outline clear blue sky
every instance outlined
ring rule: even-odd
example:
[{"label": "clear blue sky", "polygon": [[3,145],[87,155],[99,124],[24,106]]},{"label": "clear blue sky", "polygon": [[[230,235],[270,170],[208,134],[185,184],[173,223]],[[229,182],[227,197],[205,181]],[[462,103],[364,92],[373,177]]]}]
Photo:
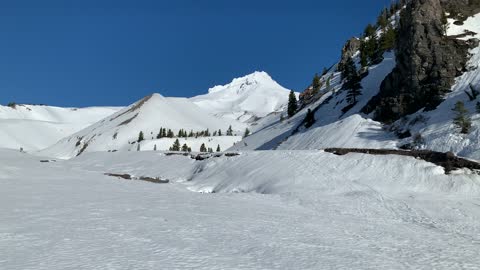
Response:
[{"label": "clear blue sky", "polygon": [[361,32],[367,23],[374,22],[377,15],[391,0],[362,1],[354,0],[323,1],[317,0],[150,0],[80,0],[16,0],[12,1],[0,1],[0,102],[39,103],[62,106],[127,105],[152,92],[158,92],[165,96],[193,96],[206,92],[209,87],[229,82],[232,78],[242,76],[257,70],[266,71],[283,86],[300,91],[309,83],[313,74],[336,62],[343,44],[348,38]]}]

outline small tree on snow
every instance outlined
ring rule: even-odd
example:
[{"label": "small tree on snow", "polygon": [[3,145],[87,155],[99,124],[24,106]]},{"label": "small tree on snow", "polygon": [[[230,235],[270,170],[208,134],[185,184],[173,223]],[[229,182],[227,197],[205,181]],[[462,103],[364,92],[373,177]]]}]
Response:
[{"label": "small tree on snow", "polygon": [[203,142],[200,148],[200,152],[207,152],[207,149],[204,143]]},{"label": "small tree on snow", "polygon": [[137,142],[140,142],[144,140],[144,135],[143,131],[140,131]]},{"label": "small tree on snow", "polygon": [[310,110],[312,109],[308,109],[307,113],[304,120],[305,124],[306,129],[307,128],[310,128],[315,122],[315,118],[314,113]]},{"label": "small tree on snow", "polygon": [[216,150],[216,152],[221,152],[221,149],[219,144],[218,143]]},{"label": "small tree on snow", "polygon": [[296,95],[295,94],[293,90],[291,90],[289,96],[287,111],[288,111],[288,116],[291,117],[296,113],[298,108]]},{"label": "small tree on snow", "polygon": [[231,124],[227,130],[226,135],[229,136],[233,136],[233,130]]},{"label": "small tree on snow", "polygon": [[171,151],[180,151],[180,143],[178,139],[176,139],[172,147],[171,146]]},{"label": "small tree on snow", "polygon": [[455,106],[453,110],[456,114],[455,118],[454,119],[454,124],[458,126],[461,130],[461,133],[466,134],[470,132],[472,125],[472,123],[470,117],[466,114],[468,114],[468,110],[465,107],[463,102],[459,101],[455,104]]},{"label": "small tree on snow", "polygon": [[182,149],[180,149],[184,152],[188,152],[189,147],[188,147],[186,143],[182,146]]},{"label": "small tree on snow", "polygon": [[250,130],[247,128],[246,127],[244,134],[244,138],[248,137],[250,134]]}]

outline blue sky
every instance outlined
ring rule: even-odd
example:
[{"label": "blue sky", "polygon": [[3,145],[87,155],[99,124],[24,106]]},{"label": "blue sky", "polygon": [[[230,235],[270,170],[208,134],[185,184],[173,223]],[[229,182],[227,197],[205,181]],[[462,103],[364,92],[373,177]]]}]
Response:
[{"label": "blue sky", "polygon": [[150,93],[158,92],[166,96],[192,96],[204,93],[211,86],[228,83],[231,79],[259,70],[266,71],[278,82],[288,88],[300,91],[308,85],[314,73],[336,62],[343,44],[349,37],[360,34],[367,23],[374,22],[380,10],[392,0],[361,1],[355,0],[321,1],[317,0],[182,0],[158,1],[86,0],[78,1],[56,0],[18,0],[0,2],[0,104],[11,102],[45,104],[63,106],[127,105]]}]

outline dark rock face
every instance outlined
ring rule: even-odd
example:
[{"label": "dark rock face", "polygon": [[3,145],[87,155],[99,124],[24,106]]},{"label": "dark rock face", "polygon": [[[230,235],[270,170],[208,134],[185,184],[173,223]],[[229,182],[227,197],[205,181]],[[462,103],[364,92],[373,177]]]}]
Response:
[{"label": "dark rock face", "polygon": [[355,53],[359,50],[361,45],[361,41],[357,38],[350,38],[352,39],[348,40],[342,49],[342,53],[340,63],[339,61],[338,69],[342,71],[342,68],[350,57],[353,57]]},{"label": "dark rock face", "polygon": [[[448,92],[455,81],[455,77],[459,76],[465,71],[468,57],[469,42],[446,37],[443,30],[442,19],[447,8],[455,7],[458,11],[470,4],[469,0],[452,1],[440,0],[413,0],[408,4],[406,9],[402,11],[396,44],[396,58],[397,64],[392,73],[388,75],[382,83],[379,94],[370,101],[363,109],[363,113],[370,113],[375,111],[375,119],[387,123],[395,121],[401,117],[415,112],[423,108],[430,110],[436,108],[442,101],[444,94]],[[448,7],[443,6],[447,1]]]}]

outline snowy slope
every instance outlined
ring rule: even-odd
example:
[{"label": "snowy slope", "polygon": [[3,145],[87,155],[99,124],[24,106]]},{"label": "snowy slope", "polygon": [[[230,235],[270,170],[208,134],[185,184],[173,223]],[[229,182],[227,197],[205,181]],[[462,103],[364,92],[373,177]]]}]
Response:
[{"label": "snowy slope", "polygon": [[[377,65],[369,67],[369,73],[362,81],[362,93],[356,105],[345,113],[341,110],[348,106],[346,99],[346,91],[341,90],[342,82],[340,73],[333,70],[322,77],[323,81],[331,76],[331,88],[327,89],[324,85],[319,91],[324,93],[322,98],[300,111],[293,117],[280,122],[279,118],[272,124],[258,131],[231,149],[238,150],[246,150],[295,149],[299,150],[320,149],[328,147],[395,148],[397,143],[393,134],[384,130],[382,124],[372,120],[367,116],[359,113],[362,107],[374,96],[378,93],[382,81],[391,71],[395,65],[394,53],[390,52],[384,55],[384,61]],[[315,111],[316,123],[308,129],[304,128],[302,123],[308,109]]]},{"label": "snowy slope", "polygon": [[[0,269],[209,269],[476,269],[480,262],[480,211],[480,180],[478,175],[460,173],[445,176],[442,168],[414,158],[391,156],[348,155],[341,157],[319,151],[272,151],[246,152],[239,156],[198,161],[182,156],[166,156],[153,152],[88,153],[72,160],[41,164],[38,158],[11,151],[0,151],[0,265]],[[159,185],[138,181],[128,181],[105,176],[104,172],[127,173],[138,176],[155,176],[171,179],[172,183]]]},{"label": "snowy slope", "polygon": [[265,72],[255,72],[251,74],[240,78],[234,79],[231,83],[221,86],[216,86],[208,90],[208,94],[197,96],[190,99],[193,103],[219,117],[251,123],[270,114],[270,113],[283,111],[288,101],[289,90],[281,86],[275,81]]},{"label": "snowy slope", "polygon": [[[147,144],[148,150],[152,150],[157,143],[157,150],[167,150],[172,144],[170,139],[163,139],[165,143],[157,142],[148,142],[155,139],[161,127],[174,130],[175,134],[181,129],[199,131],[208,129],[212,132],[221,129],[224,135],[227,128],[232,125],[236,134],[241,134],[246,125],[235,121],[228,121],[212,116],[185,98],[166,98],[158,94],[153,94],[110,116],[62,140],[51,147],[40,152],[40,154],[62,158],[70,158],[83,152],[100,151],[131,150],[138,150],[136,142],[140,132],[144,132],[145,141],[139,146],[141,150],[143,144]],[[226,139],[215,141],[210,147],[215,148],[219,143],[222,149],[228,148],[241,137],[230,136]],[[210,138],[201,138],[195,142],[196,147],[200,140],[206,144]]]},{"label": "snowy slope", "polygon": [[17,105],[14,107],[0,106],[0,148],[4,148],[19,149],[21,146],[26,151],[34,151],[42,149],[52,145],[62,138],[70,135],[122,109],[118,107],[101,107],[79,108],[64,108],[48,106],[30,105]]}]

